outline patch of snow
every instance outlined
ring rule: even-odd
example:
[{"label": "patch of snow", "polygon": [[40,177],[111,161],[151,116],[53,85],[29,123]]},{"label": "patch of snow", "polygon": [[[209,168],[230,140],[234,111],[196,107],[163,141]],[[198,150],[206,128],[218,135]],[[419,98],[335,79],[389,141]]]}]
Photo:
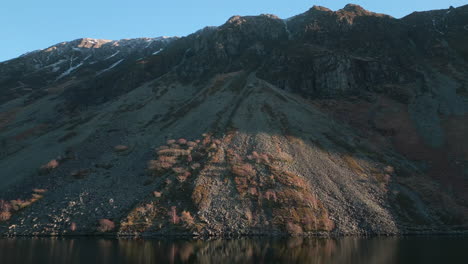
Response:
[{"label": "patch of snow", "polygon": [[161,49],[157,51],[152,53],[152,55],[155,55],[161,52],[162,51],[163,51],[162,47]]},{"label": "patch of snow", "polygon": [[97,76],[107,71],[108,71],[116,66],[121,63],[124,59],[122,59],[118,61],[113,64],[109,67],[103,70],[102,70],[95,75]]},{"label": "patch of snow", "polygon": [[116,52],[108,57],[104,59],[106,60],[111,58],[115,56],[119,53],[121,52],[119,51]]},{"label": "patch of snow", "polygon": [[68,75],[72,72],[78,68],[83,65],[83,62],[80,63],[76,65],[71,67],[60,75],[56,80],[58,80]]},{"label": "patch of snow", "polygon": [[81,53],[81,49],[79,48],[73,47],[71,48],[75,51],[80,51]]},{"label": "patch of snow", "polygon": [[52,66],[52,72],[56,72],[61,68],[57,65],[59,65],[67,61],[68,60],[62,59],[52,64],[45,66],[45,68],[51,68]]},{"label": "patch of snow", "polygon": [[145,49],[149,47],[154,41],[155,40],[152,40],[148,41],[148,43],[145,47]]},{"label": "patch of snow", "polygon": [[93,55],[89,55],[82,60],[85,61],[91,57]]}]

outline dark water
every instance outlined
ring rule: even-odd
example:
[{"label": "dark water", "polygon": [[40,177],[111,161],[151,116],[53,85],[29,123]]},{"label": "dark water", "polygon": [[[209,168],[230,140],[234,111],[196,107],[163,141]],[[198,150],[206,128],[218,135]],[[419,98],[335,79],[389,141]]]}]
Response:
[{"label": "dark water", "polygon": [[0,239],[0,264],[15,263],[123,263],[260,263],[374,263],[380,264],[391,263],[457,263],[468,264],[468,238],[452,237],[410,237],[408,238],[373,238],[309,239],[301,238],[279,239],[254,239],[250,238],[229,240],[216,240],[206,241],[159,239],[150,240],[138,239],[113,239],[79,238],[70,239],[54,238],[30,238]]}]

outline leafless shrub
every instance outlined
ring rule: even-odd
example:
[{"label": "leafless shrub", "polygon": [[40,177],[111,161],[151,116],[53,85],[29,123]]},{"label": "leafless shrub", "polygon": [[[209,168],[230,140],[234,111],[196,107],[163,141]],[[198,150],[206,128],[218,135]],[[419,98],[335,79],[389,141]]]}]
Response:
[{"label": "leafless shrub", "polygon": [[206,208],[209,204],[209,199],[210,195],[209,190],[206,186],[202,185],[196,185],[194,189],[192,195],[192,200],[199,210]]},{"label": "leafless shrub", "polygon": [[276,194],[274,190],[269,189],[269,191],[268,189],[265,193],[265,198],[270,201],[271,200],[275,201],[276,203],[277,199]]},{"label": "leafless shrub", "polygon": [[36,202],[38,200],[43,198],[43,196],[39,194],[33,193],[32,195],[32,199],[31,197],[30,202]]},{"label": "leafless shrub", "polygon": [[169,147],[169,149],[182,149],[182,148],[179,144],[175,143],[174,144],[170,144]]},{"label": "leafless shrub", "polygon": [[187,177],[183,175],[179,175],[176,177],[179,182],[181,183],[186,181],[187,179]]},{"label": "leafless shrub", "polygon": [[201,167],[201,164],[199,163],[195,163],[191,165],[191,169],[194,170],[195,170]]},{"label": "leafless shrub", "polygon": [[258,195],[257,188],[255,187],[251,187],[250,186],[249,191],[250,194],[255,196]]},{"label": "leafless shrub", "polygon": [[204,137],[201,143],[203,143],[201,144],[205,146],[208,145],[210,142],[211,144],[211,135],[207,134],[202,134],[203,138]]},{"label": "leafless shrub", "polygon": [[190,151],[188,150],[180,149],[171,148],[167,149],[163,149],[158,151],[157,154],[161,156],[161,155],[168,156],[185,156],[190,154]]},{"label": "leafless shrub", "polygon": [[260,163],[269,164],[271,163],[271,160],[270,155],[263,153],[259,154],[258,152],[254,151],[250,154],[252,155],[247,155],[247,159],[250,160],[255,160],[256,163]]},{"label": "leafless shrub", "polygon": [[187,144],[187,140],[183,138],[181,138],[177,140],[177,143],[181,145],[186,145]]},{"label": "leafless shrub", "polygon": [[285,152],[279,151],[281,152],[276,153],[274,157],[272,158],[279,161],[288,162],[292,162],[294,160],[292,156]]},{"label": "leafless shrub", "polygon": [[395,172],[395,171],[394,167],[390,166],[386,166],[384,169],[385,172],[391,174]]},{"label": "leafless shrub", "polygon": [[232,173],[238,176],[250,178],[255,176],[256,174],[256,172],[252,165],[247,163],[245,163],[241,164],[232,166]]},{"label": "leafless shrub", "polygon": [[177,216],[177,211],[176,206],[172,206],[171,209],[168,214],[169,214],[171,223],[176,224],[178,224],[180,221],[180,219],[178,215]]},{"label": "leafless shrub", "polygon": [[168,139],[170,140],[167,140],[166,144],[169,145],[176,143],[176,140],[172,139]]},{"label": "leafless shrub", "polygon": [[40,167],[39,171],[41,174],[44,173],[48,173],[59,166],[59,162],[55,159],[52,160],[45,164]]},{"label": "leafless shrub", "polygon": [[260,155],[255,151],[253,151],[251,155],[252,155],[253,159],[259,159],[260,157]]},{"label": "leafless shrub", "polygon": [[248,189],[248,185],[247,180],[245,177],[235,177],[234,180],[236,184],[236,188],[237,190],[240,194],[244,194],[246,193]]},{"label": "leafless shrub", "polygon": [[192,141],[188,141],[187,144],[188,147],[192,147],[193,148],[197,147],[199,145],[197,143]]},{"label": "leafless shrub", "polygon": [[183,222],[188,226],[190,226],[194,225],[194,219],[191,215],[190,212],[186,211],[183,211],[180,218],[182,221]]},{"label": "leafless shrub", "polygon": [[242,160],[242,159],[238,153],[234,150],[233,149],[229,149],[225,152],[227,152],[227,159],[230,164],[236,164],[241,162]]},{"label": "leafless shrub", "polygon": [[293,235],[297,235],[303,233],[302,227],[298,225],[291,222],[288,222],[286,225],[286,229],[289,234]]},{"label": "leafless shrub", "polygon": [[4,212],[0,212],[0,222],[4,221],[8,221],[11,217],[11,213],[7,211],[2,211]]},{"label": "leafless shrub", "polygon": [[47,189],[42,189],[37,188],[33,189],[33,192],[38,193],[46,193],[47,191]]},{"label": "leafless shrub", "polygon": [[113,230],[114,230],[115,226],[114,222],[108,219],[101,219],[99,220],[99,224],[98,231],[101,232],[109,232]]},{"label": "leafless shrub", "polygon": [[148,162],[148,166],[147,166],[150,171],[154,171],[157,172],[169,169],[173,167],[177,162],[177,157],[173,156],[160,156],[159,155],[158,160],[151,160]]},{"label": "leafless shrub", "polygon": [[245,211],[245,216],[249,223],[252,222],[253,218],[253,215],[250,209],[247,208]]},{"label": "leafless shrub", "polygon": [[141,215],[145,215],[147,211],[147,209],[145,207],[141,206],[138,207],[133,210]]},{"label": "leafless shrub", "polygon": [[266,164],[269,164],[270,162],[270,158],[268,154],[263,153],[261,154],[260,155],[260,161]]},{"label": "leafless shrub", "polygon": [[122,145],[118,145],[114,147],[114,151],[117,152],[123,152],[128,150],[129,148],[128,146]]},{"label": "leafless shrub", "polygon": [[158,152],[160,150],[169,149],[169,146],[164,145],[162,146],[161,146],[157,148],[156,147],[156,152]]},{"label": "leafless shrub", "polygon": [[9,212],[12,208],[11,204],[9,202],[2,200],[0,200],[0,212]]},{"label": "leafless shrub", "polygon": [[16,200],[11,200],[10,202],[11,206],[14,211],[19,211],[19,210],[24,208],[32,204],[30,203],[32,202],[25,200],[18,199]]},{"label": "leafless shrub", "polygon": [[172,171],[178,174],[184,174],[186,171],[186,169],[182,167],[176,167],[172,168]]},{"label": "leafless shrub", "polygon": [[154,191],[153,193],[154,197],[159,198],[162,196],[162,192]]}]

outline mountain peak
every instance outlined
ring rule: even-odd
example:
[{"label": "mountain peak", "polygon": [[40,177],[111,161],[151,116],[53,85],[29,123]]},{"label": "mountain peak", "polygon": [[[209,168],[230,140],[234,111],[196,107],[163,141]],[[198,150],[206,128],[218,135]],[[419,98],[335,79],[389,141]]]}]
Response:
[{"label": "mountain peak", "polygon": [[312,10],[318,11],[331,12],[332,10],[328,8],[321,6],[314,5],[311,9]]},{"label": "mountain peak", "polygon": [[86,48],[97,48],[101,46],[106,43],[113,41],[111,40],[100,39],[86,38],[81,38],[74,41],[72,42],[76,42],[78,44],[77,47]]},{"label": "mountain peak", "polygon": [[353,4],[347,4],[343,9],[343,10],[351,12],[368,12],[368,11],[359,5]]},{"label": "mountain peak", "polygon": [[337,13],[341,16],[345,16],[351,18],[351,21],[353,17],[365,16],[386,17],[391,17],[391,16],[384,14],[377,13],[369,11],[358,5],[354,4],[347,4],[344,8],[337,11],[335,12]]}]

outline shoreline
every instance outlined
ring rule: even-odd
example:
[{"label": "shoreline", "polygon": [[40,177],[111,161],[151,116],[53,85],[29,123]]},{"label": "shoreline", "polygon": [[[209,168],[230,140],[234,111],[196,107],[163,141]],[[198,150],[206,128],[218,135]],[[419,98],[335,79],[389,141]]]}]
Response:
[{"label": "shoreline", "polygon": [[5,238],[99,238],[122,239],[147,239],[176,238],[181,239],[200,240],[223,239],[227,240],[249,238],[249,239],[264,238],[276,239],[277,238],[307,238],[330,239],[337,239],[353,237],[356,238],[380,238],[385,237],[389,238],[420,237],[468,237],[468,230],[461,231],[450,231],[428,232],[407,232],[399,234],[330,234],[299,234],[295,235],[287,234],[252,234],[234,235],[230,234],[222,235],[200,235],[178,234],[147,234],[125,235],[120,235],[116,233],[100,234],[38,234],[34,235],[26,234],[18,234],[12,235],[0,234],[0,239]]}]

